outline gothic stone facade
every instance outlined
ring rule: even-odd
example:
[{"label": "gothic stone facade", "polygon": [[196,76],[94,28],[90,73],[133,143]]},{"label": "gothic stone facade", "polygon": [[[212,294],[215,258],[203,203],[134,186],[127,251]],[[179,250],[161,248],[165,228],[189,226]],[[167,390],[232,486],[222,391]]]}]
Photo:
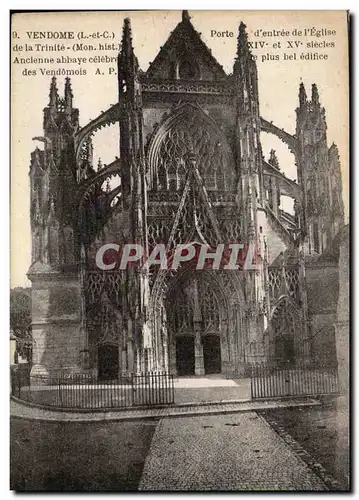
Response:
[{"label": "gothic stone facade", "polygon": [[[70,80],[66,78],[64,98],[59,97],[55,78],[51,80],[49,102],[44,111],[44,123],[43,148],[33,150],[30,168],[31,200],[32,262],[28,275],[32,283],[33,375],[61,372],[91,371],[104,378],[146,370],[167,370],[176,374],[202,374],[244,369],[249,363],[259,359],[292,364],[310,362],[315,354],[313,344],[319,330],[330,347],[336,344],[329,334],[335,320],[336,303],[331,300],[318,309],[316,294],[308,295],[323,274],[318,258],[324,253],[343,224],[343,210],[340,165],[337,146],[327,146],[325,112],[314,83],[309,101],[304,86],[300,84],[295,136],[290,134],[260,116],[257,67],[249,49],[245,24],[239,26],[237,51],[232,73],[228,76],[203,42],[184,10],[181,20],[146,72],[141,71],[132,45],[130,21],[125,19],[121,50],[118,57],[118,102],[82,128],[79,123],[79,111],[74,106]],[[257,250],[257,270],[195,270],[188,266],[174,270],[135,268],[124,270],[102,271],[93,265],[96,251],[103,243],[139,243],[148,251],[157,243],[164,243],[169,250],[179,244],[196,241],[215,248],[218,243],[253,243]],[[99,128],[118,122],[120,131],[119,154],[111,164],[94,166],[91,137]],[[267,160],[262,154],[260,132],[272,133],[286,144],[295,157],[298,173],[298,182],[286,178],[281,170],[274,149]],[[293,197],[294,215],[281,209],[281,195]],[[337,266],[333,265],[329,280],[336,276]]]}]

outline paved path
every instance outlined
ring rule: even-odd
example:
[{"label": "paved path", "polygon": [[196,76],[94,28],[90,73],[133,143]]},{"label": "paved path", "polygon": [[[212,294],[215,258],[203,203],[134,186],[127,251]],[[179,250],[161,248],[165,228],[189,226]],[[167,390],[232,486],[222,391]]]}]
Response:
[{"label": "paved path", "polygon": [[245,490],[256,491],[268,490],[273,491],[290,490],[322,491],[326,489],[324,484],[275,432],[264,419],[253,412],[244,413],[227,415],[163,419],[158,423],[145,464],[139,487],[141,491],[196,491],[200,490],[225,491],[241,491]]},{"label": "paved path", "polygon": [[11,400],[10,405],[10,410],[11,416],[45,421],[74,421],[78,422],[101,421],[123,421],[152,418],[177,417],[196,415],[217,415],[227,413],[231,413],[266,410],[278,408],[301,406],[312,406],[321,404],[317,400],[311,399],[295,400],[251,401],[236,402],[232,401],[213,404],[180,405],[161,408],[135,409],[113,411],[71,412],[50,410],[23,404],[17,401]]}]

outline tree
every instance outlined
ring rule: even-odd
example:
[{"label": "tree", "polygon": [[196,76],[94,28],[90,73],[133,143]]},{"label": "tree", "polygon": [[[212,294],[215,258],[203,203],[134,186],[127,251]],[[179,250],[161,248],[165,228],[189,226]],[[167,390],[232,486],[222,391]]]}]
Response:
[{"label": "tree", "polygon": [[31,359],[31,347],[32,343],[31,326],[31,288],[24,288],[18,287],[10,290],[10,326],[17,340],[17,350],[20,354],[25,355],[26,358]]}]

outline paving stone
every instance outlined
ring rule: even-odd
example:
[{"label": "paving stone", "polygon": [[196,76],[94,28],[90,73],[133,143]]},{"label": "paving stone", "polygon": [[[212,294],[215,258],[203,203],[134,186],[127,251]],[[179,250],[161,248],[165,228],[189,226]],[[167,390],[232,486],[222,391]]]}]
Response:
[{"label": "paving stone", "polygon": [[180,406],[171,406],[164,408],[132,409],[115,411],[111,410],[105,410],[97,412],[90,412],[62,411],[46,409],[39,407],[26,405],[14,400],[10,401],[10,412],[12,416],[29,419],[57,421],[74,421],[81,422],[96,421],[133,420],[137,419],[171,417],[198,415],[217,415],[225,413],[231,413],[268,410],[277,408],[320,405],[318,401],[312,399],[300,400],[288,400],[254,401],[222,403],[214,404],[199,404]]},{"label": "paving stone", "polygon": [[145,464],[139,488],[143,491],[280,491],[323,491],[327,489],[324,484],[261,417],[250,412],[245,413],[211,416],[196,416],[184,418],[164,418],[158,423]]}]

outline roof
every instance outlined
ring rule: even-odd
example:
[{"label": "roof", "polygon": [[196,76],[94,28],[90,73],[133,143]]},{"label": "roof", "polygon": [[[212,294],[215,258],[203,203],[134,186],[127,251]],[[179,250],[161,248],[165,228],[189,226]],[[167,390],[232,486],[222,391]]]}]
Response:
[{"label": "roof", "polygon": [[182,21],[176,27],[160,50],[153,62],[150,65],[146,73],[146,77],[157,79],[170,78],[171,70],[174,62],[186,61],[195,64],[200,70],[202,80],[223,79],[227,78],[225,71],[212,54],[211,51],[202,40],[199,33],[195,29],[190,21],[190,17],[187,11],[182,11]]}]

